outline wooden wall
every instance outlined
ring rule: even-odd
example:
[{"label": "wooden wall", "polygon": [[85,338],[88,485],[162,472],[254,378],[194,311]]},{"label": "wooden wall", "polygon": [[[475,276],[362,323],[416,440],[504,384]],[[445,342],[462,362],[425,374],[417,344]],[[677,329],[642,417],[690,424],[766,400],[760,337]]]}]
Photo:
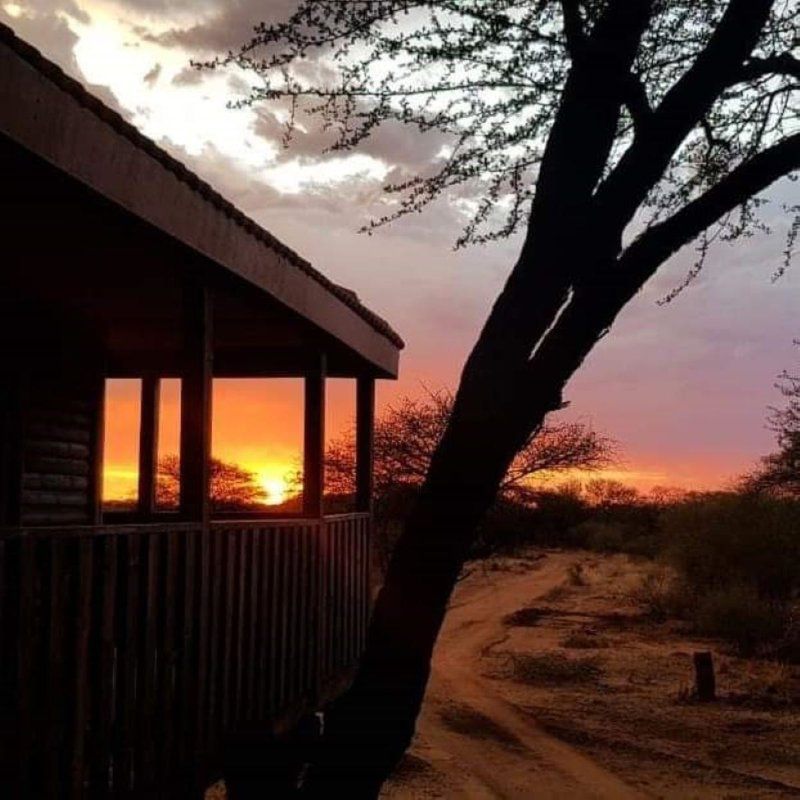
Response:
[{"label": "wooden wall", "polygon": [[6,358],[0,378],[0,526],[90,524],[97,521],[98,482],[102,456],[102,406],[104,389],[100,335],[88,329],[79,315],[60,315],[53,309],[10,294],[0,296],[0,350]]},{"label": "wooden wall", "polygon": [[88,377],[48,375],[30,376],[23,405],[22,470],[20,516],[22,525],[87,524],[93,522],[95,513],[93,483],[95,457],[99,457],[95,432],[99,426],[98,416],[100,412],[97,384]]}]

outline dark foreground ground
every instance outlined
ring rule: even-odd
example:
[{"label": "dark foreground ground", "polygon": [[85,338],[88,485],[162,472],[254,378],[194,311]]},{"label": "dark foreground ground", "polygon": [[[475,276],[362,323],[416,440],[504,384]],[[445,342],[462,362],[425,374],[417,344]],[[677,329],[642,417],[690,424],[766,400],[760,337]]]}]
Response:
[{"label": "dark foreground ground", "polygon": [[[414,745],[382,796],[387,800],[416,800],[420,798],[518,799],[641,798],[800,798],[800,668],[734,657],[719,642],[697,639],[678,621],[657,622],[648,617],[639,601],[639,587],[653,565],[620,555],[532,550],[523,557],[494,559],[471,565],[454,598],[436,653],[432,678]],[[700,649],[713,651],[720,699],[703,705],[692,699],[692,654]],[[209,800],[225,797],[220,785],[209,792]]]}]

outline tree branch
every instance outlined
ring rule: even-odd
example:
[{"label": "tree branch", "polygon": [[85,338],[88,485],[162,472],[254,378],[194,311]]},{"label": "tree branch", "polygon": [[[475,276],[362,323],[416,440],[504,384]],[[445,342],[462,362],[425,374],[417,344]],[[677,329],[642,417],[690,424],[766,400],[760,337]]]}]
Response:
[{"label": "tree branch", "polygon": [[666,220],[654,226],[637,238],[618,259],[616,269],[632,284],[636,284],[633,294],[664,261],[722,217],[762,191],[781,177],[800,168],[800,133],[793,135],[742,163],[712,187]]},{"label": "tree branch", "polygon": [[733,170],[715,185],[672,216],[641,234],[607,270],[597,273],[590,273],[586,281],[575,288],[572,301],[540,346],[529,364],[529,376],[533,385],[554,379],[564,384],[581,363],[603,332],[610,328],[619,312],[666,260],[719,219],[784,176],[800,168],[800,132],[754,156]]},{"label": "tree branch", "polygon": [[800,61],[787,52],[770,56],[766,58],[752,58],[747,61],[735,77],[734,83],[745,82],[772,75],[784,75],[800,79]]},{"label": "tree branch", "polygon": [[771,10],[773,0],[731,0],[708,45],[697,57],[692,65],[667,93],[652,115],[646,127],[635,139],[616,167],[596,192],[595,201],[610,231],[621,231],[628,224],[648,193],[663,175],[680,144],[705,116],[719,95],[729,84],[731,74],[737,74],[757,43]]},{"label": "tree branch", "polygon": [[573,59],[578,58],[582,50],[584,43],[584,37],[583,24],[580,13],[580,5],[579,0],[562,0],[562,5],[564,20],[564,31],[567,45],[567,49]]},{"label": "tree branch", "polygon": [[629,112],[633,121],[635,131],[640,131],[651,118],[653,112],[651,108],[644,84],[639,77],[633,73],[630,73],[627,78],[625,86],[625,105]]}]

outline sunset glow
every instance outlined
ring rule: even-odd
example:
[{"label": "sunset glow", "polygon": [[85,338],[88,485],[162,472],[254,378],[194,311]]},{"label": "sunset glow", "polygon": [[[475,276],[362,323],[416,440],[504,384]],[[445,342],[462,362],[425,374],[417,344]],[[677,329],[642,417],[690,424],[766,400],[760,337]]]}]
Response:
[{"label": "sunset glow", "polygon": [[259,474],[259,482],[263,489],[265,494],[264,505],[279,505],[283,503],[288,499],[290,491],[289,487],[285,479],[281,477],[276,477],[272,474],[263,472]]}]

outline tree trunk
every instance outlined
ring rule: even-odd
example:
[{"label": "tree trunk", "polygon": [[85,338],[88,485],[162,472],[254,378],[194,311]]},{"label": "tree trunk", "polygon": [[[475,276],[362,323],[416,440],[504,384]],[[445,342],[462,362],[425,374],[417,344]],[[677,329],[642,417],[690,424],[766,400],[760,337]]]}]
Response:
[{"label": "tree trunk", "polygon": [[486,328],[466,367],[448,427],[435,454],[416,505],[395,550],[372,616],[366,649],[352,688],[329,709],[323,743],[306,782],[303,796],[316,797],[337,792],[349,798],[373,798],[409,746],[429,676],[432,651],[453,590],[479,524],[492,503],[511,461],[549,411],[559,406],[560,392],[550,390],[533,397],[519,389],[518,375],[504,366],[502,375],[489,355],[494,349]]}]

